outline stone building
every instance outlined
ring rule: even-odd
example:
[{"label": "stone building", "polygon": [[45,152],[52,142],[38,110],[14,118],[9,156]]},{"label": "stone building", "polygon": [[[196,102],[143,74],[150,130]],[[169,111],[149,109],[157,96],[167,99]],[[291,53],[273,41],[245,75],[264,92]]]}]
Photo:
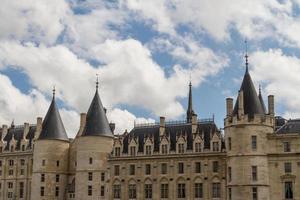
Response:
[{"label": "stone building", "polygon": [[45,118],[37,118],[37,123],[33,125],[26,123],[20,126],[10,125],[3,125],[0,131],[0,199],[43,200],[94,200],[107,199],[112,200],[143,199],[148,200],[152,199],[225,200],[300,200],[300,167],[300,119],[287,120],[274,114],[274,96],[269,95],[267,109],[264,103],[261,91],[257,94],[248,69],[248,63],[246,59],[246,71],[235,104],[232,98],[226,98],[226,107],[227,113],[224,120],[224,134],[216,125],[213,118],[205,119],[199,119],[193,110],[192,97],[192,86],[189,84],[189,98],[186,119],[182,121],[166,121],[165,117],[160,117],[160,121],[152,124],[135,124],[133,129],[120,135],[114,135],[114,124],[107,122],[106,111],[101,102],[98,91],[98,84],[88,112],[81,114],[80,127],[75,139],[68,138],[55,101],[55,93]]}]

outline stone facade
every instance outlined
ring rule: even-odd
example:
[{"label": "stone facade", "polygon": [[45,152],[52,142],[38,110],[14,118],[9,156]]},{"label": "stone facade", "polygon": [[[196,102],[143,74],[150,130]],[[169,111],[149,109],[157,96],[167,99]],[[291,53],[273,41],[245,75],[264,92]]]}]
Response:
[{"label": "stone facade", "polygon": [[66,200],[135,199],[148,199],[245,200],[300,200],[300,163],[300,120],[286,120],[280,117],[275,117],[274,108],[274,98],[271,94],[268,98],[268,107],[266,111],[261,93],[257,94],[247,69],[244,78],[235,106],[231,97],[226,100],[227,114],[224,121],[224,135],[216,125],[213,119],[199,119],[192,109],[192,97],[190,84],[189,104],[186,121],[166,121],[163,116],[158,123],[148,124],[136,124],[132,130],[119,135],[112,136],[114,124],[108,124],[105,114],[105,110],[102,105],[97,91],[87,114],[81,114],[79,131],[74,139],[65,139],[63,126],[54,99],[44,120],[38,117],[36,125],[25,124],[17,127],[13,124],[9,127],[4,124],[0,130],[0,199],[45,200]]}]

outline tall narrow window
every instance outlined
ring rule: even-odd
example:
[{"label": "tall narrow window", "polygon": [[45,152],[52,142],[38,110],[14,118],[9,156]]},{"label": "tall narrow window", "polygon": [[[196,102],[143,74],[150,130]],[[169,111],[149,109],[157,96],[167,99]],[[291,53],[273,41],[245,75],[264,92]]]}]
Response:
[{"label": "tall narrow window", "polygon": [[201,162],[195,162],[195,173],[201,173]]},{"label": "tall narrow window", "polygon": [[93,158],[90,157],[89,160],[89,164],[92,164],[93,162]]},{"label": "tall narrow window", "polygon": [[56,166],[59,167],[60,163],[58,159],[56,162]]},{"label": "tall narrow window", "polygon": [[152,184],[145,184],[145,189],[144,187],[145,191],[145,199],[152,199]]},{"label": "tall narrow window", "polygon": [[19,198],[23,198],[24,194],[24,182],[20,182],[19,185]]},{"label": "tall narrow window", "polygon": [[41,174],[41,182],[45,182],[45,174]]},{"label": "tall narrow window", "polygon": [[257,166],[252,166],[252,179],[253,181],[257,181]]},{"label": "tall narrow window", "polygon": [[146,155],[151,155],[152,153],[152,148],[151,147],[153,146],[149,145],[146,145]]},{"label": "tall narrow window", "polygon": [[289,162],[288,162],[284,163],[285,174],[286,173],[292,173],[292,164]]},{"label": "tall narrow window", "polygon": [[182,143],[180,144],[178,144],[178,153],[184,153],[184,144]]},{"label": "tall narrow window", "polygon": [[201,144],[202,143],[199,142],[195,143],[195,152],[201,152]]},{"label": "tall narrow window", "polygon": [[213,150],[214,152],[218,152],[219,150],[219,142],[213,142]]},{"label": "tall narrow window", "polygon": [[46,162],[46,160],[42,160],[42,166],[45,166]]},{"label": "tall narrow window", "polygon": [[168,184],[161,184],[161,189],[160,187],[161,191],[161,196],[160,194],[161,198],[161,199],[168,198],[168,193],[169,195],[168,188]]},{"label": "tall narrow window", "polygon": [[88,196],[92,196],[92,186],[90,184],[88,187]]},{"label": "tall narrow window", "polygon": [[128,193],[129,199],[136,199],[136,185],[134,184],[129,184]]},{"label": "tall narrow window", "polygon": [[120,199],[121,197],[121,185],[117,184],[118,185],[113,185],[113,195],[114,199]]},{"label": "tall narrow window", "polygon": [[252,200],[257,200],[258,198],[258,194],[257,187],[253,187],[252,190]]},{"label": "tall narrow window", "polygon": [[184,163],[180,162],[179,164],[178,162],[178,172],[179,174],[183,174],[184,172]]},{"label": "tall narrow window", "polygon": [[216,173],[218,172],[219,168],[219,162],[217,161],[213,161],[212,165],[213,163],[213,172]]},{"label": "tall narrow window", "polygon": [[285,181],[285,199],[293,199],[293,183],[291,181],[287,181],[286,183]]},{"label": "tall narrow window", "polygon": [[115,176],[119,176],[120,174],[120,166],[119,165],[115,165],[114,168],[114,174]]},{"label": "tall narrow window", "polygon": [[232,188],[228,188],[228,199],[231,200],[232,200]]},{"label": "tall narrow window", "polygon": [[257,148],[257,136],[251,136],[251,144],[252,150],[256,150]]},{"label": "tall narrow window", "polygon": [[13,166],[14,164],[14,160],[9,160],[9,166]]},{"label": "tall narrow window", "polygon": [[232,178],[232,168],[230,167],[228,167],[228,181],[231,182]]},{"label": "tall narrow window", "polygon": [[93,173],[92,172],[88,172],[88,180],[91,181],[93,180]]},{"label": "tall narrow window", "polygon": [[283,142],[284,152],[291,152],[291,149],[290,142]]},{"label": "tall narrow window", "polygon": [[231,137],[229,137],[228,140],[228,150],[231,150],[232,146],[231,148]]},{"label": "tall narrow window", "polygon": [[56,182],[59,182],[60,179],[60,175],[58,173],[56,176]]},{"label": "tall narrow window", "polygon": [[42,187],[44,186],[40,187],[40,196],[44,196],[44,187]]},{"label": "tall narrow window", "polygon": [[105,173],[103,171],[101,174],[101,180],[102,182],[105,181]]},{"label": "tall narrow window", "polygon": [[167,149],[168,145],[167,144],[163,144],[162,146],[161,144],[162,150],[162,154],[167,154],[168,152],[168,147]]},{"label": "tall narrow window", "polygon": [[151,173],[151,164],[146,164],[145,167],[145,173],[146,175],[150,175]]},{"label": "tall narrow window", "polygon": [[58,197],[59,195],[59,189],[58,185],[55,189],[55,196]]},{"label": "tall narrow window", "polygon": [[203,198],[203,184],[201,183],[195,183],[194,187],[195,191],[194,190],[195,194],[195,198]]},{"label": "tall narrow window", "polygon": [[185,184],[183,183],[179,183],[177,186],[177,197],[180,198],[186,198]]},{"label": "tall narrow window", "polygon": [[162,163],[161,166],[161,174],[167,174],[167,163]]},{"label": "tall narrow window", "polygon": [[133,164],[131,164],[129,168],[129,175],[135,175],[135,165]]},{"label": "tall narrow window", "polygon": [[131,146],[130,149],[130,154],[131,156],[135,156],[136,154],[136,147],[135,146]]},{"label": "tall narrow window", "polygon": [[101,189],[100,194],[102,197],[105,196],[105,187],[103,186],[101,186]]},{"label": "tall narrow window", "polygon": [[221,193],[220,188],[220,183],[213,183],[212,186],[212,197],[215,198],[220,198],[221,196],[220,191]]},{"label": "tall narrow window", "polygon": [[118,157],[120,156],[120,147],[115,147],[115,156]]}]

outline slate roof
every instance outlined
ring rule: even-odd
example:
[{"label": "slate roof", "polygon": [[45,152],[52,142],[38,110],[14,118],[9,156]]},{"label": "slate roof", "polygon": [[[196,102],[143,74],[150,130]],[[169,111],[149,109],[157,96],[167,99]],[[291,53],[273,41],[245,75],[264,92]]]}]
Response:
[{"label": "slate roof", "polygon": [[[138,148],[138,152],[144,152],[144,147],[145,137],[152,137],[154,140],[154,152],[159,152],[160,141],[159,130],[159,125],[153,125],[155,126],[136,127],[131,130],[127,135],[125,132],[123,139],[123,153],[128,153],[128,147],[130,138],[137,138]],[[185,123],[183,124],[174,124],[166,125],[165,130],[166,135],[169,136],[170,142],[170,151],[176,151],[176,145],[177,137],[181,134],[186,135],[187,143],[187,150],[193,150],[193,142],[192,127],[191,123]],[[213,121],[209,122],[198,122],[197,133],[201,133],[200,134],[204,140],[204,149],[210,149],[210,142],[212,137],[212,133],[219,131],[215,123]]]},{"label": "slate roof", "polygon": [[[16,141],[16,150],[19,150],[21,147],[21,141],[24,137],[24,130],[25,128],[22,124],[21,126],[11,127],[8,129],[7,133],[4,138],[3,140],[7,142],[7,144],[4,149],[7,150],[9,150],[10,143],[13,137]],[[31,146],[32,142],[34,138],[36,129],[36,125],[31,125],[27,134],[25,137],[29,142],[28,146]],[[2,135],[2,132],[1,133]]]},{"label": "slate roof", "polygon": [[300,135],[300,119],[293,119],[289,120],[280,128],[276,131],[276,134],[284,134],[295,133],[299,133]]},{"label": "slate roof", "polygon": [[86,119],[86,123],[83,131],[82,136],[104,136],[113,137],[113,135],[107,119],[106,113],[101,101],[98,93],[98,89],[96,89],[96,92],[87,113]]},{"label": "slate roof", "polygon": [[67,135],[62,121],[55,101],[55,97],[53,94],[53,98],[51,104],[45,117],[42,124],[42,129],[40,135],[38,139],[43,140],[41,139],[58,140],[62,140],[69,141],[68,137]]},{"label": "slate roof", "polygon": [[[250,118],[254,118],[254,114],[265,114],[261,103],[257,94],[256,90],[254,86],[250,75],[248,69],[248,67],[246,67],[246,71],[243,80],[240,90],[241,91],[243,91],[244,107],[244,114],[247,115],[245,114],[249,115]],[[239,105],[238,98],[234,107],[233,114],[233,115],[237,115],[238,113],[238,109]]]}]

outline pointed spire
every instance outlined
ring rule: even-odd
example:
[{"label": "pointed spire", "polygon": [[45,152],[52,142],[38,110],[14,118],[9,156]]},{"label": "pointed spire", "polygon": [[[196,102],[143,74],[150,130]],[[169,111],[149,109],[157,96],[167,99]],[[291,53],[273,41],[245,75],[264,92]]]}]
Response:
[{"label": "pointed spire", "polygon": [[67,135],[62,121],[55,101],[55,86],[53,89],[53,94],[52,101],[46,115],[42,124],[42,130],[40,135],[38,139],[43,139],[60,140],[64,140],[68,141],[69,140]]},{"label": "pointed spire", "polygon": [[99,78],[97,73],[96,76],[96,89],[97,91],[99,86],[99,82],[98,78]]},{"label": "pointed spire", "polygon": [[82,133],[82,136],[104,136],[113,137],[113,136],[106,114],[105,110],[103,106],[100,98],[98,92],[99,81],[98,80],[98,75],[97,73],[96,86],[96,90],[95,94],[88,111],[87,114],[86,119],[86,123],[84,129]]},{"label": "pointed spire", "polygon": [[258,97],[259,99],[264,112],[265,114],[266,112],[266,106],[265,106],[261,91],[261,85],[259,85],[259,93]]},{"label": "pointed spire", "polygon": [[245,61],[246,69],[246,73],[248,73],[248,56],[249,58],[248,53],[248,42],[246,38],[245,40]]},{"label": "pointed spire", "polygon": [[190,79],[189,88],[189,97],[188,102],[187,117],[187,121],[188,123],[192,122],[192,117],[194,114],[192,102],[192,84]]}]

